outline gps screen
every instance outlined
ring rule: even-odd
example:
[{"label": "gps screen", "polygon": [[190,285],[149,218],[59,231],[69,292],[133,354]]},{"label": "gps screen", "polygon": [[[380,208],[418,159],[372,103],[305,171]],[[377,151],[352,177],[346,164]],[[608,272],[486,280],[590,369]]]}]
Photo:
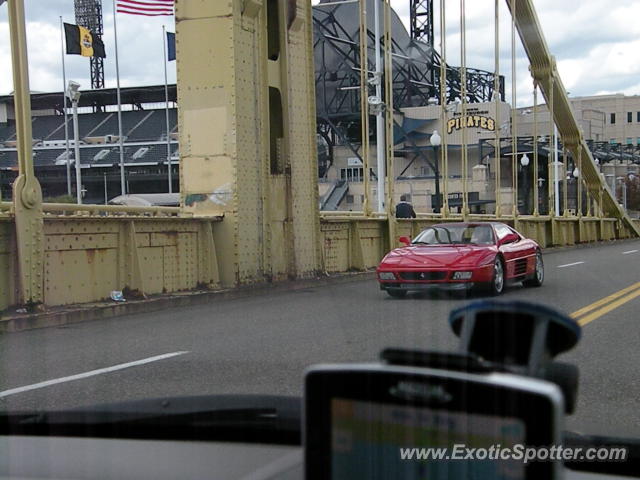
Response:
[{"label": "gps screen", "polygon": [[[331,401],[331,462],[332,480],[384,480],[401,478],[405,480],[490,479],[525,479],[525,464],[516,460],[495,460],[503,449],[511,449],[515,444],[525,444],[525,423],[517,418],[503,418],[486,415],[448,412],[421,407],[414,407],[365,402],[333,397]],[[473,459],[464,459],[471,449],[475,449]],[[488,458],[481,459],[485,450]]]}]

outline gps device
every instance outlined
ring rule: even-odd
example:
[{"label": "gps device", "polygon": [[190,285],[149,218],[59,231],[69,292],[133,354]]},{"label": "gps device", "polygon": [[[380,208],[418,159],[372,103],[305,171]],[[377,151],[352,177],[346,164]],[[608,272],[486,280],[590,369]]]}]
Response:
[{"label": "gps device", "polygon": [[[566,407],[561,385],[545,379],[553,356],[573,346],[580,334],[562,313],[520,302],[503,303],[478,302],[452,312],[451,328],[461,339],[461,350],[455,353],[422,352],[397,349],[383,351],[384,364],[322,365],[308,369],[305,382],[305,423],[304,434],[306,479],[359,480],[382,480],[391,479],[414,480],[476,479],[489,480],[559,478],[561,463],[557,461],[525,461],[525,451],[540,447],[550,448],[561,443],[560,433]],[[517,351],[489,342],[496,336],[503,342],[514,342]],[[511,337],[497,333],[505,328]]]},{"label": "gps device", "polygon": [[[307,479],[357,480],[394,479],[411,480],[478,479],[555,479],[558,466],[556,462],[536,462],[526,464],[518,459],[500,460],[506,449],[520,449],[527,447],[559,445],[563,402],[559,388],[548,382],[498,373],[480,375],[412,367],[367,364],[346,366],[342,365],[313,367],[307,374],[305,396],[305,463]],[[487,450],[487,457],[459,458],[468,454],[469,449]]]}]

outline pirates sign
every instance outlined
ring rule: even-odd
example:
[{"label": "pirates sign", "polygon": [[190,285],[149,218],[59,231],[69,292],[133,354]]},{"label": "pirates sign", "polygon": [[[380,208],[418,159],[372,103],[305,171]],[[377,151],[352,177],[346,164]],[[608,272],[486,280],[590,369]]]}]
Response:
[{"label": "pirates sign", "polygon": [[476,114],[470,114],[463,117],[461,116],[447,120],[447,133],[451,134],[454,130],[457,131],[463,128],[478,128],[490,131],[495,131],[495,120],[492,118],[487,116]]}]

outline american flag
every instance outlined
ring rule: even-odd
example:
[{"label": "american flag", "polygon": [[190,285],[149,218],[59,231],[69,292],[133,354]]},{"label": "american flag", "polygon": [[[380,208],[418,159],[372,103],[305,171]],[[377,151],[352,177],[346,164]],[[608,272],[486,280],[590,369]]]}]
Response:
[{"label": "american flag", "polygon": [[173,15],[174,0],[117,0],[117,12],[119,13],[149,16],[169,16]]}]

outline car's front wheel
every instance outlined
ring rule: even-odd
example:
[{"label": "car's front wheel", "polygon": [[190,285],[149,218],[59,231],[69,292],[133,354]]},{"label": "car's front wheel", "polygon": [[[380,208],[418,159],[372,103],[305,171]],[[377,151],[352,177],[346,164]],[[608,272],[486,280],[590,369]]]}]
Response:
[{"label": "car's front wheel", "polygon": [[386,291],[388,295],[389,295],[394,298],[403,298],[406,296],[407,292],[406,290],[388,289]]},{"label": "car's front wheel", "polygon": [[500,257],[496,257],[494,264],[493,275],[491,283],[489,285],[489,290],[490,294],[495,296],[499,295],[503,292],[505,284],[505,272],[504,265]]},{"label": "car's front wheel", "polygon": [[536,258],[535,271],[533,277],[523,282],[523,285],[527,287],[537,287],[541,286],[544,280],[544,266],[542,254],[539,250],[536,254]]}]

